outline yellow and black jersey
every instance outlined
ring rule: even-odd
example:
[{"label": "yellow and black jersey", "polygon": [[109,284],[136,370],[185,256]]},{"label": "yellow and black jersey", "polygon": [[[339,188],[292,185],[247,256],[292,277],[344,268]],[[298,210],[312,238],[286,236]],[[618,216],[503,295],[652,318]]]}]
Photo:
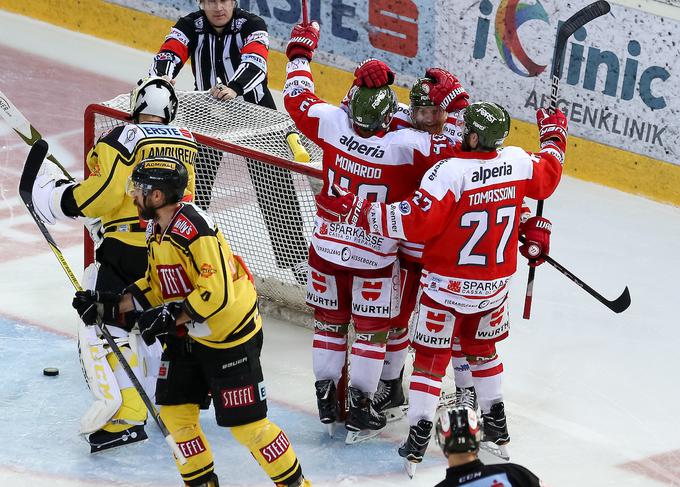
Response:
[{"label": "yellow and black jersey", "polygon": [[229,348],[247,341],[261,329],[261,318],[258,311],[256,290],[246,266],[240,258],[234,255],[229,245],[216,225],[207,214],[192,204],[182,203],[165,231],[161,231],[159,226],[150,222],[147,233],[149,263],[145,277],[139,280],[127,289],[145,309],[176,301],[183,300],[185,309],[193,321],[187,324],[188,334],[200,343],[213,348]]},{"label": "yellow and black jersey", "polygon": [[197,155],[197,147],[194,137],[188,129],[166,125],[152,124],[130,124],[115,128],[100,139],[88,155],[87,164],[90,174],[86,179],[73,187],[71,194],[65,193],[66,203],[62,202],[65,213],[75,216],[83,216],[101,219],[105,238],[116,238],[127,244],[142,247],[146,245],[144,235],[145,227],[141,226],[137,208],[125,191],[127,181],[137,163],[146,158],[157,156],[166,156],[173,157],[184,163],[187,168],[189,176],[185,199],[193,200],[195,181],[194,163]]}]

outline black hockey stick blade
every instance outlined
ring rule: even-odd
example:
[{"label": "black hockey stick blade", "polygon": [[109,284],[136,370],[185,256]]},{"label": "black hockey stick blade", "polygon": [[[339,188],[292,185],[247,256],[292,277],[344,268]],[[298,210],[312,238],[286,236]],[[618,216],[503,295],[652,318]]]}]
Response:
[{"label": "black hockey stick blade", "polygon": [[547,263],[548,263],[580,287],[589,294],[594,297],[612,311],[616,313],[620,313],[626,310],[631,305],[631,299],[629,290],[627,286],[619,297],[614,300],[609,300],[607,299],[584,282],[551,257],[547,255],[543,257]]},{"label": "black hockey stick blade", "polygon": [[41,167],[49,149],[47,142],[42,139],[38,139],[31,147],[20,179],[19,188],[19,194],[27,209],[38,225],[41,231],[51,246],[56,245],[52,237],[46,229],[42,220],[35,211],[32,199],[32,189]]},{"label": "black hockey stick blade", "polygon": [[551,76],[555,76],[559,79],[561,76],[562,66],[566,49],[566,44],[569,38],[579,29],[593,20],[610,12],[610,4],[604,0],[599,0],[585,7],[574,14],[565,21],[560,27],[558,31],[555,46],[552,65]]}]

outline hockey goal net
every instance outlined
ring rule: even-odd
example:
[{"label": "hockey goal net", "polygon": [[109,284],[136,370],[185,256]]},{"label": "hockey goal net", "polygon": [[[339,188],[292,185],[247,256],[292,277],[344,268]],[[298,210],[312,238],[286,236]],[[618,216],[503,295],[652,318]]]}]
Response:
[{"label": "hockey goal net", "polygon": [[[178,92],[179,110],[173,125],[185,127],[192,131],[199,145],[199,152],[196,164],[196,204],[205,209],[217,223],[235,252],[243,257],[255,277],[258,292],[265,301],[300,311],[308,311],[304,303],[308,248],[315,212],[314,194],[321,186],[321,149],[302,136],[300,140],[311,156],[310,163],[295,163],[285,136],[294,129],[294,123],[287,114],[238,100],[219,102],[205,92]],[[100,136],[116,126],[128,123],[129,95],[120,95],[112,100],[88,106],[85,113],[84,146],[86,153]],[[86,245],[85,263],[93,261],[91,245]]]}]

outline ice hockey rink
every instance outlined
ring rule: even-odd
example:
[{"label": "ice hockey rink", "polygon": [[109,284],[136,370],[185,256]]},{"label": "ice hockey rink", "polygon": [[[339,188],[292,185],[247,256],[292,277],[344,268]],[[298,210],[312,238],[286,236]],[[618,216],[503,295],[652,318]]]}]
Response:
[{"label": "ice hockey rink", "polygon": [[[628,285],[632,296],[631,308],[617,316],[546,264],[537,271],[532,320],[521,320],[527,266],[521,265],[511,292],[511,337],[498,347],[505,364],[505,397],[511,438],[509,449],[512,460],[528,467],[552,487],[680,485],[680,392],[677,375],[680,368],[677,278],[680,274],[680,208],[669,206],[565,176],[554,197],[547,201],[545,214],[553,221],[552,257],[612,300]],[[0,277],[0,487],[36,486],[177,486],[181,483],[167,447],[153,424],[147,426],[150,442],[94,456],[78,434],[78,422],[91,400],[80,369],[74,336],[77,316],[70,306],[73,289],[17,196],[17,183],[28,148],[4,123],[0,120],[0,216],[2,229]],[[150,55],[0,11],[0,88],[50,142],[53,153],[77,176],[82,175],[82,118],[85,105],[126,92],[148,68]],[[263,360],[271,416],[288,434],[309,479],[318,486],[432,486],[444,477],[445,460],[433,442],[413,481],[406,476],[396,450],[408,430],[404,421],[390,425],[377,439],[346,447],[341,436],[330,439],[317,419],[311,367],[311,331],[293,324],[266,318]],[[272,485],[245,449],[239,446],[226,429],[216,428],[211,411],[203,414],[203,424],[214,451],[216,469],[222,485],[255,486]],[[53,234],[74,269],[82,269],[82,228],[74,224],[54,227]],[[59,367],[59,377],[42,376],[43,367]],[[189,89],[188,71],[178,86]]]}]

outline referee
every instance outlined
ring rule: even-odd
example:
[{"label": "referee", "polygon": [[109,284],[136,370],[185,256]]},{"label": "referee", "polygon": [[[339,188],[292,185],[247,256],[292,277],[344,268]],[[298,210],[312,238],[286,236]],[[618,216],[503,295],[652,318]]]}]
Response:
[{"label": "referee", "polygon": [[[272,109],[277,109],[267,85],[267,65],[269,38],[266,24],[262,18],[238,7],[236,0],[199,0],[199,10],[179,19],[154,58],[150,74],[174,79],[186,62],[190,59],[196,90],[209,90],[215,98],[226,101],[241,96],[246,101]],[[250,176],[270,238],[278,267],[292,269],[298,282],[303,285],[306,281],[306,264],[308,253],[308,243],[304,233],[303,221],[290,170],[251,159],[246,159]],[[199,145],[199,156],[196,163],[196,188],[195,203],[205,211],[210,207],[212,189],[222,157],[220,151]]]}]

